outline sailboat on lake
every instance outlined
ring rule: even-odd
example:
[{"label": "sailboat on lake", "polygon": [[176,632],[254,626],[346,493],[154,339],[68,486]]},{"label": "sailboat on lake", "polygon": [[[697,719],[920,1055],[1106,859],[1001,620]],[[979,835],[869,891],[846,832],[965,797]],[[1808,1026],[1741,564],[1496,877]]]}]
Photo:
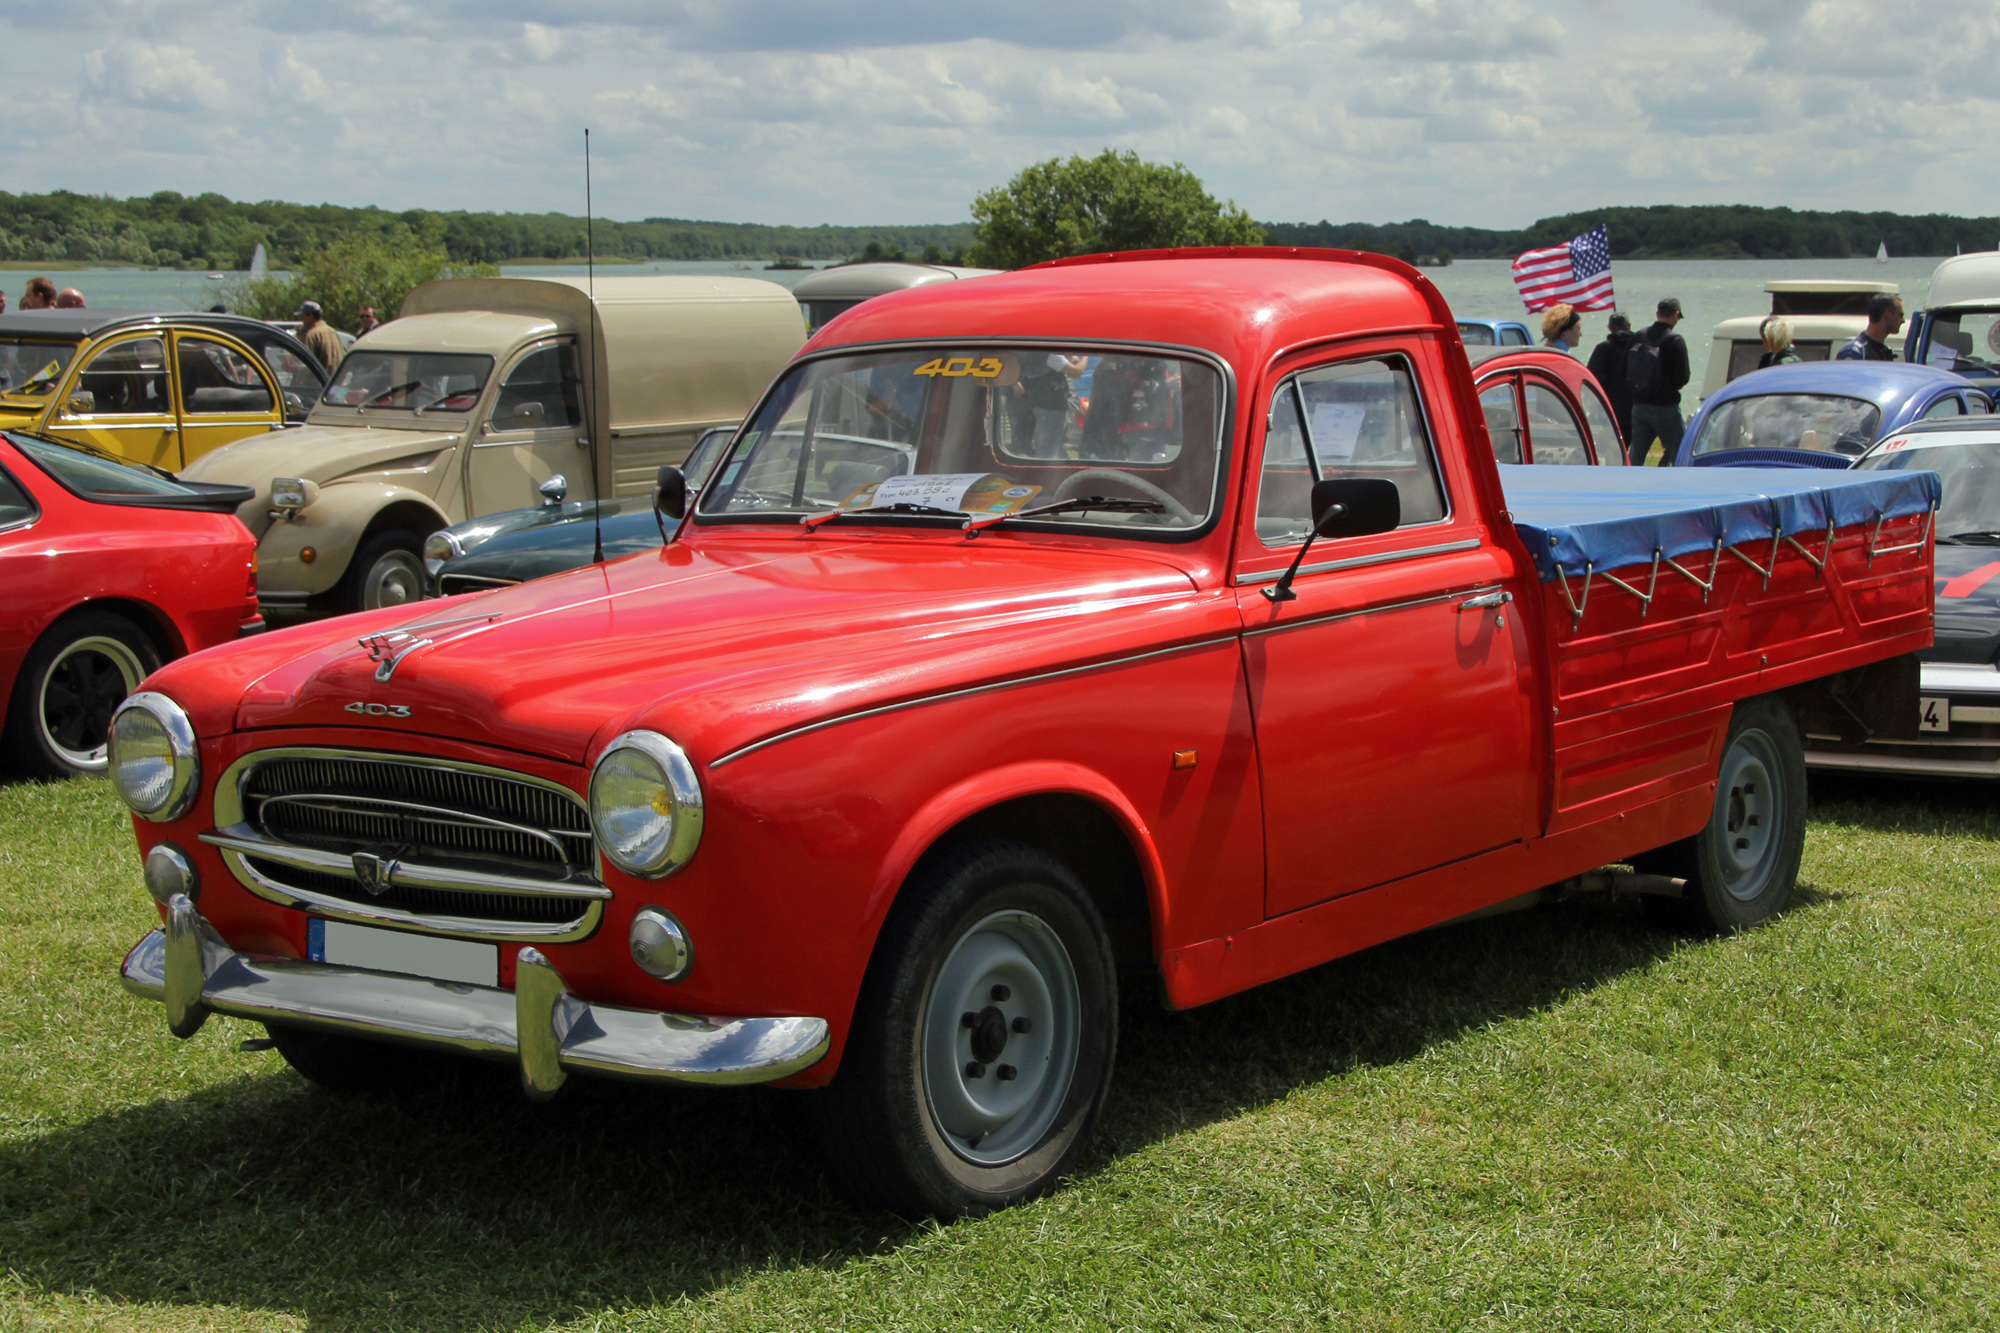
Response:
[{"label": "sailboat on lake", "polygon": [[1889,262],[1889,256],[1886,247],[1886,241],[1884,240],[1878,244],[1878,251],[1874,261],[1878,264],[1885,264]]}]

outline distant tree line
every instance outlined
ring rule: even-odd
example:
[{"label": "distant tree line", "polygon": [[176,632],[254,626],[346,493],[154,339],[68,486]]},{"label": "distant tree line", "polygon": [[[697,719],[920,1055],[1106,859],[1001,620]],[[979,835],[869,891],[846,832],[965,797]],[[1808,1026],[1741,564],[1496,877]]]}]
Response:
[{"label": "distant tree line", "polygon": [[1599,209],[1542,219],[1521,230],[1439,226],[1421,218],[1401,223],[1264,223],[1270,245],[1347,247],[1408,256],[1450,254],[1457,257],[1510,258],[1526,250],[1561,243],[1603,224],[1608,230],[1614,259],[1767,259],[1872,257],[1881,243],[1895,256],[1946,256],[1960,251],[2000,249],[2000,217],[1968,218],[1937,214],[1910,216],[1884,212],[1829,212],[1743,206],[1661,206]]},{"label": "distant tree line", "polygon": [[[784,257],[823,261],[874,255],[953,259],[973,252],[993,262],[1025,262],[1047,246],[1035,237],[1036,224],[1066,210],[1056,205],[1070,181],[1085,179],[1107,203],[1074,210],[1081,221],[1051,252],[1090,242],[1126,247],[1148,229],[1188,234],[1180,243],[1240,243],[1261,228],[1269,244],[1357,248],[1406,256],[1507,257],[1606,225],[1615,258],[1853,258],[1871,256],[1882,242],[1897,256],[1934,256],[2000,247],[2000,219],[1725,206],[1613,207],[1547,218],[1519,230],[1440,226],[1420,218],[1400,223],[1253,223],[1238,208],[1213,202],[1184,168],[1148,166],[1123,153],[1040,165],[980,198],[987,244],[978,250],[975,224],[798,227],[656,218],[595,222],[595,253],[606,259],[760,260]],[[584,255],[584,219],[573,215],[449,212],[233,201],[214,193],[186,196],[170,191],[124,200],[59,191],[38,195],[0,193],[0,260],[72,264],[121,263],[212,270],[245,268],[260,242],[273,269],[295,268],[336,244],[432,237],[452,264],[496,263],[524,259],[578,259]]]},{"label": "distant tree line", "polygon": [[[453,264],[478,264],[530,258],[579,259],[585,255],[585,224],[582,216],[402,210],[230,200],[216,193],[186,196],[170,191],[124,200],[59,191],[41,195],[0,194],[0,260],[82,264],[113,262],[207,270],[246,269],[258,243],[264,245],[271,268],[293,268],[337,243],[372,240],[387,243],[412,235],[435,237]],[[594,224],[594,249],[599,258],[713,260],[789,257],[818,260],[845,259],[867,251],[951,255],[972,242],[973,224],[792,227],[650,218],[636,223],[599,219]]]}]

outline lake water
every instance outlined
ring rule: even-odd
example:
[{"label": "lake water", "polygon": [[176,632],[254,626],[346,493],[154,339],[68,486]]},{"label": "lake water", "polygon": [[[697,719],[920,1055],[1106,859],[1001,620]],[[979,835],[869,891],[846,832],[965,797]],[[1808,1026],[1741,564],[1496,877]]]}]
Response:
[{"label": "lake water", "polygon": [[[1687,261],[1621,261],[1614,266],[1614,283],[1621,305],[1641,328],[1650,323],[1654,304],[1664,296],[1678,296],[1683,304],[1694,387],[1704,382],[1711,329],[1725,318],[1768,312],[1770,303],[1762,284],[1777,279],[1859,279],[1899,282],[1907,309],[1921,308],[1936,258],[1905,258],[1877,264],[1869,260]],[[57,287],[77,287],[94,308],[158,310],[207,309],[227,284],[199,273],[128,269],[46,270]],[[1521,319],[1523,313],[1506,260],[1468,260],[1426,271],[1460,316]],[[766,271],[758,263],[664,261],[604,266],[608,274],[718,274],[759,277],[791,287],[811,271]],[[581,266],[507,265],[510,276],[582,276]],[[0,272],[12,309],[34,271]],[[1583,356],[1605,335],[1605,314],[1585,316]]]}]

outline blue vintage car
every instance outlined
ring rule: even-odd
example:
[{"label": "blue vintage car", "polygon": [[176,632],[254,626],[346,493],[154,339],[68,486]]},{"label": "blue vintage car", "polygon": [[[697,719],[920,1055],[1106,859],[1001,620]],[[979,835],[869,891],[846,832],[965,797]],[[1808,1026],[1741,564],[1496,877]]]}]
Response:
[{"label": "blue vintage car", "polygon": [[1534,336],[1526,324],[1518,320],[1465,318],[1460,316],[1456,322],[1462,341],[1468,348],[1492,346],[1513,347],[1534,345]]},{"label": "blue vintage car", "polygon": [[1769,367],[1733,380],[1705,400],[1688,425],[1675,461],[1680,466],[1793,467],[1846,468],[1879,440],[1918,420],[1990,414],[1992,401],[1964,378],[1938,368],[1894,362],[1827,361]]}]

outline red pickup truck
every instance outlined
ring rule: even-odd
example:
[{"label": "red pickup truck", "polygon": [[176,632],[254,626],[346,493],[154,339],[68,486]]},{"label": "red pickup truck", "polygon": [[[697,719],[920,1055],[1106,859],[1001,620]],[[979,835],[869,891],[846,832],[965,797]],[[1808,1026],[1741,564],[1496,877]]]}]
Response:
[{"label": "red pickup truck", "polygon": [[327,1088],[386,1092],[447,1078],[460,1056],[514,1062],[530,1095],[552,1096],[570,1073],[815,1089],[834,1172],[857,1194],[903,1211],[956,1216],[1044,1191],[1083,1151],[1114,1064],[1119,969],[1155,974],[1168,1004],[1191,1007],[1427,926],[1546,891],[1624,885],[1710,930],[1749,927],[1787,906],[1805,835],[1800,713],[1915,714],[1914,672],[1893,662],[1931,639],[1931,475],[1499,467],[1451,311],[1418,271],[1380,255],[1260,249],[1103,256],[879,298],[828,324],[770,389],[698,497],[662,473],[663,548],[520,586],[294,629],[161,669],[115,719],[112,760],[165,922],[125,959],[123,979],[188,1036],[213,1012],[260,1021],[291,1064]]}]

